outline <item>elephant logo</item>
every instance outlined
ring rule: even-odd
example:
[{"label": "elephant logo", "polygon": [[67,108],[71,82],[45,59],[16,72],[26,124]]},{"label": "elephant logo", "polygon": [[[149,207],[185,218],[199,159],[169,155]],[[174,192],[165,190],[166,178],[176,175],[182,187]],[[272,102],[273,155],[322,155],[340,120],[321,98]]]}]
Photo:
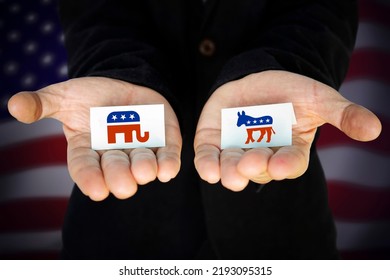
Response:
[{"label": "elephant logo", "polygon": [[237,127],[245,125],[247,133],[247,138],[245,144],[248,144],[256,141],[253,137],[253,132],[259,131],[260,135],[257,140],[257,142],[261,142],[266,134],[267,136],[266,142],[269,143],[273,134],[276,134],[272,127],[273,122],[273,118],[270,116],[263,116],[256,118],[246,115],[244,111],[237,113],[238,117],[237,123]]},{"label": "elephant logo", "polygon": [[133,143],[133,132],[135,132],[135,136],[138,142],[144,143],[144,142],[148,141],[149,137],[149,131],[144,131],[142,136],[141,130],[140,117],[138,113],[134,111],[115,111],[108,114],[107,119],[107,129],[108,143],[112,144],[116,143],[116,135],[121,133],[124,134],[124,139],[125,143]]}]

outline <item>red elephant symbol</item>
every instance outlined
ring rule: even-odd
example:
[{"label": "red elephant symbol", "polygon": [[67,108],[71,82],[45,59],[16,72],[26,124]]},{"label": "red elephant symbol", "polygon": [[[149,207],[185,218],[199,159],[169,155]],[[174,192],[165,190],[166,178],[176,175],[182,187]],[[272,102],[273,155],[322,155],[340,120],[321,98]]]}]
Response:
[{"label": "red elephant symbol", "polygon": [[135,132],[135,136],[138,142],[144,143],[144,142],[148,141],[149,137],[149,132],[147,131],[144,132],[144,135],[141,135],[141,130],[140,119],[139,114],[134,111],[123,111],[119,112],[111,112],[107,117],[107,127],[108,143],[111,144],[116,143],[116,134],[120,133],[124,134],[125,143],[133,143],[133,132]]}]

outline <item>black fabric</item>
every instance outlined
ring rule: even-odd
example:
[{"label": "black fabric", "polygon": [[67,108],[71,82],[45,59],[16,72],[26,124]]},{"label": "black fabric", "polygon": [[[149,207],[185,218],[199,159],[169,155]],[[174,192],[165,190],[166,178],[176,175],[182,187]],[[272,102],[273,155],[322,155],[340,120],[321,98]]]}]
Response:
[{"label": "black fabric", "polygon": [[[191,163],[188,161],[183,163],[181,171],[177,178],[164,184],[157,181],[145,186],[141,186],[135,196],[126,200],[119,200],[112,196],[101,202],[94,202],[82,194],[77,187],[73,189],[63,230],[63,238],[64,248],[62,254],[63,258],[72,259],[189,259],[198,254],[199,249],[207,239],[200,191],[197,185],[197,177]],[[185,148],[183,157],[188,158],[193,157],[191,149]],[[189,147],[187,140],[185,147]]]},{"label": "black fabric", "polygon": [[[179,118],[184,139],[183,165],[177,178],[166,184],[155,182],[142,186],[134,197],[123,201],[111,197],[105,201],[96,203],[83,196],[76,187],[72,194],[63,232],[64,242],[63,258],[310,258],[337,258],[334,226],[328,205],[325,179],[313,144],[308,172],[298,179],[270,183],[261,188],[252,182],[243,192],[234,193],[218,185],[209,185],[199,179],[193,165],[192,143],[198,114],[211,93],[222,84],[257,72],[274,69],[286,70],[314,78],[335,88],[339,87],[346,73],[357,30],[357,1],[249,0],[230,1],[209,0],[204,4],[199,0],[133,0],[62,0],[60,4],[60,14],[65,34],[65,42],[69,58],[69,72],[71,77],[102,76],[114,78],[149,87],[164,95],[172,105]],[[199,51],[199,44],[205,37],[215,42],[215,53],[211,56],[203,56]]]}]

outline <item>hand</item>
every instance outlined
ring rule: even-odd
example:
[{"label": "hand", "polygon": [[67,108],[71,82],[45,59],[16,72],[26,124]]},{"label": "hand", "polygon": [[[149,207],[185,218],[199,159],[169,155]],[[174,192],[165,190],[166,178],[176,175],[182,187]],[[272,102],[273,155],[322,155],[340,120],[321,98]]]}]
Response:
[{"label": "hand", "polygon": [[[370,111],[345,99],[335,90],[319,82],[303,76],[283,71],[266,71],[246,76],[239,80],[228,83],[217,89],[205,104],[198,123],[194,144],[195,154],[195,166],[201,178],[210,183],[215,183],[219,181],[227,188],[237,192],[244,189],[250,180],[260,184],[264,184],[274,180],[292,179],[300,176],[308,169],[310,148],[317,128],[325,123],[329,123],[336,127],[355,140],[364,141],[372,140],[379,136],[381,129],[381,124],[378,118]],[[246,150],[240,149],[220,149],[221,125],[221,116],[220,112],[222,108],[279,103],[292,102],[297,120],[297,125],[293,125],[292,138],[292,145],[279,148],[258,148]]]},{"label": "hand", "polygon": [[[68,168],[71,176],[84,194],[97,201],[105,199],[110,192],[122,199],[132,196],[137,190],[137,185],[143,185],[158,178],[161,182],[166,182],[175,177],[180,169],[181,137],[179,126],[176,116],[166,99],[153,90],[121,81],[107,78],[95,77],[88,77],[71,80],[46,87],[35,92],[22,92],[15,95],[9,100],[8,107],[11,114],[20,121],[26,123],[31,123],[43,118],[53,118],[62,122],[68,145]],[[166,146],[154,150],[143,148],[128,150],[95,151],[91,149],[89,118],[89,107],[146,104],[165,104],[165,116]]]}]

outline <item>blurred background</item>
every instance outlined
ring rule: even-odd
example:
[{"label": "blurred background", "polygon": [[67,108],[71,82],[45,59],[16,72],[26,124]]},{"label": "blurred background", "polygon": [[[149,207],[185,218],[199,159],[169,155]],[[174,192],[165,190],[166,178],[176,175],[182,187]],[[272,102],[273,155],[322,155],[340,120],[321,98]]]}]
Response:
[{"label": "blurred background", "polygon": [[[33,90],[67,79],[66,53],[63,47],[63,37],[57,16],[57,0],[0,0],[0,207],[0,259],[54,259],[58,257],[61,246],[61,227],[73,183],[68,174],[66,163],[66,142],[62,132],[61,124],[53,120],[43,120],[31,125],[20,124],[7,113],[7,102],[12,94],[22,90]],[[345,97],[368,108],[377,114],[382,121],[383,129],[381,136],[373,142],[359,143],[349,139],[333,127],[326,125],[322,128],[318,148],[329,186],[329,200],[336,222],[338,233],[338,246],[344,259],[390,259],[390,67],[390,0],[360,0],[360,21],[357,42],[347,77],[340,90]]]}]

